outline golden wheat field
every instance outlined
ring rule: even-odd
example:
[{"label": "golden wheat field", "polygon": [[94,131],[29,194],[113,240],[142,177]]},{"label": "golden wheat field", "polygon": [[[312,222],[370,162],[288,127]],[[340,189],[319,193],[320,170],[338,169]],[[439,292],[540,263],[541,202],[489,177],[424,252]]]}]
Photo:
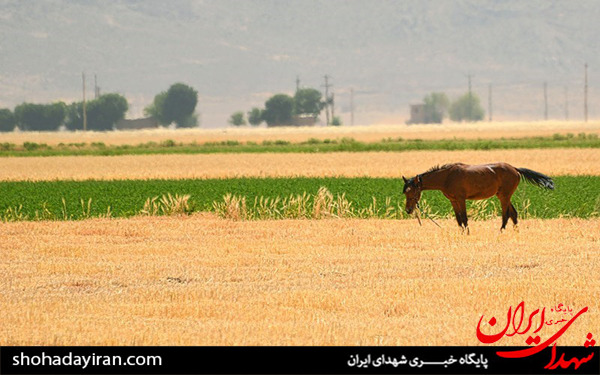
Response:
[{"label": "golden wheat field", "polygon": [[106,132],[24,132],[4,133],[0,135],[0,142],[20,144],[27,142],[45,143],[52,146],[61,143],[102,142],[108,145],[136,144],[150,142],[159,142],[169,139],[177,142],[192,143],[218,142],[229,140],[260,142],[266,140],[286,140],[292,142],[302,142],[312,138],[323,139],[327,138],[334,139],[348,137],[365,142],[374,142],[389,138],[422,139],[427,140],[461,138],[468,139],[491,139],[505,137],[549,136],[556,133],[565,134],[569,133],[577,134],[582,132],[600,134],[600,121],[595,120],[588,122],[543,121],[537,122],[498,122],[452,123],[421,125],[389,124],[331,127],[279,127],[269,128],[261,127],[255,128],[251,127],[208,129],[162,129]]},{"label": "golden wheat field", "polygon": [[[181,217],[139,217],[127,220],[99,219],[71,222],[20,222],[0,225],[0,345],[431,345],[479,345],[475,333],[480,316],[495,317],[503,323],[509,307],[525,301],[526,312],[547,307],[546,319],[559,319],[549,311],[560,302],[578,311],[586,305],[590,310],[579,318],[559,340],[561,345],[581,345],[587,333],[600,326],[600,244],[599,219],[524,220],[519,229],[498,233],[499,220],[472,222],[471,235],[461,235],[452,220],[441,220],[442,230],[425,221],[422,228],[413,220],[321,220],[231,221],[204,214]],[[521,335],[499,341],[503,345],[525,345]],[[542,339],[551,336],[558,329],[546,326],[541,332]]]},{"label": "golden wheat field", "polygon": [[307,176],[314,177],[347,176],[394,177],[411,176],[424,171],[435,165],[459,161],[472,164],[502,161],[554,175],[600,175],[600,149],[553,149],[535,150],[519,149],[517,150],[416,151],[402,152],[345,152],[308,154],[304,153],[279,154],[273,153],[249,154],[144,155],[108,156],[80,156],[0,158],[0,180],[111,179],[142,179],[227,178],[244,176],[265,177]]}]

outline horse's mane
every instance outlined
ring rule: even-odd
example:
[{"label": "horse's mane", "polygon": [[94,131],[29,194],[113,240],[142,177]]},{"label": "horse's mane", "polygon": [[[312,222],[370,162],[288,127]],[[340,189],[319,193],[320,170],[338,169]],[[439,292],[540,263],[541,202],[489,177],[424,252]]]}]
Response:
[{"label": "horse's mane", "polygon": [[421,174],[426,174],[438,171],[447,169],[457,164],[455,163],[450,163],[452,164],[437,165],[430,168],[430,169],[423,173]]}]

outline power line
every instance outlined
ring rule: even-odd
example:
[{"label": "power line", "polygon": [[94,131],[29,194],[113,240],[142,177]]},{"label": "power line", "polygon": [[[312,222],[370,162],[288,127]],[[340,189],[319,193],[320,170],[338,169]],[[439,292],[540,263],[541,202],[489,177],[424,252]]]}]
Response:
[{"label": "power line", "polygon": [[98,99],[100,96],[100,87],[98,87],[97,82],[97,76],[98,75],[94,74],[94,91],[95,97],[93,98]]},{"label": "power line", "polygon": [[86,131],[87,131],[87,122],[86,103],[86,87],[85,74],[86,73],[82,72],[83,92],[83,130]]},{"label": "power line", "polygon": [[492,122],[492,84],[490,83],[488,87],[488,108],[489,122]]},{"label": "power line", "polygon": [[468,74],[468,102],[469,100],[468,109],[468,117],[469,121],[472,121],[472,92],[471,79],[472,75],[470,74]]},{"label": "power line", "polygon": [[584,117],[586,123],[588,120],[588,76],[587,72],[588,66],[587,61],[584,66],[585,67],[584,86]]},{"label": "power line", "polygon": [[329,107],[329,101],[330,103],[329,96],[329,88],[333,86],[334,85],[329,84],[329,78],[331,78],[327,75],[324,76],[325,82],[326,83],[322,86],[325,87],[325,99],[326,119],[326,124],[330,126]]},{"label": "power line", "polygon": [[333,122],[335,117],[334,113],[335,103],[334,96],[334,92],[332,92],[331,97],[331,112],[332,122]]},{"label": "power line", "polygon": [[352,87],[350,90],[350,101],[351,119],[351,125],[354,125],[354,90]]},{"label": "power line", "polygon": [[564,104],[565,110],[565,120],[568,121],[569,119],[569,115],[568,98],[568,86],[565,86],[564,90],[565,92],[565,106]]},{"label": "power line", "polygon": [[547,82],[544,82],[544,119],[547,120],[548,120],[548,109],[547,90]]}]

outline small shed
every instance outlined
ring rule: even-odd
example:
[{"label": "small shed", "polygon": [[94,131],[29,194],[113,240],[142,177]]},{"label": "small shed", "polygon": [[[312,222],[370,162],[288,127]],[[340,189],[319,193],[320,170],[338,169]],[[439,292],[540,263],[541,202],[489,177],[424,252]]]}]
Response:
[{"label": "small shed", "polygon": [[304,115],[298,115],[294,116],[293,121],[293,126],[314,126],[316,123],[316,117],[312,115],[308,115],[302,114]]},{"label": "small shed", "polygon": [[302,126],[313,126],[315,125],[317,121],[317,117],[312,115],[304,114],[300,115],[294,115],[291,120],[290,122],[282,124],[267,124],[268,127],[291,126],[299,127]]},{"label": "small shed", "polygon": [[410,119],[405,123],[410,124],[420,124],[425,123],[425,104],[421,103],[419,104],[411,104],[410,107]]},{"label": "small shed", "polygon": [[159,124],[157,119],[153,117],[146,117],[148,118],[132,119],[122,119],[118,121],[115,125],[116,130],[136,130],[145,129],[158,128]]}]

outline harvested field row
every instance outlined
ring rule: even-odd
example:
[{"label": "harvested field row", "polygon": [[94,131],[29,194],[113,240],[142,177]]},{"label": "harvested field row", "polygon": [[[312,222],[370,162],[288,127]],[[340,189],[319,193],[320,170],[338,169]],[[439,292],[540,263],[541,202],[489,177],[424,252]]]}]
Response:
[{"label": "harvested field row", "polygon": [[[75,222],[28,222],[1,224],[0,236],[0,345],[480,345],[474,332],[481,315],[497,317],[503,326],[508,308],[524,300],[526,313],[546,306],[546,319],[561,320],[563,314],[549,311],[561,302],[577,311],[588,305],[589,311],[581,316],[558,341],[559,345],[581,345],[588,333],[600,325],[600,283],[597,276],[600,265],[600,219],[524,220],[519,229],[498,233],[497,220],[473,222],[470,236],[460,234],[452,221],[442,221],[443,230],[425,222],[422,228],[414,221],[354,220],[234,222],[204,214],[172,218],[137,218],[126,220],[90,220]],[[524,335],[503,338],[498,344],[525,346]],[[560,326],[546,326],[539,332],[543,341],[555,333]],[[484,326],[487,333],[496,332]]]},{"label": "harvested field row", "polygon": [[457,139],[430,140],[395,138],[383,139],[377,142],[361,142],[352,138],[320,139],[312,138],[305,142],[295,143],[285,140],[254,142],[240,142],[236,140],[202,143],[186,143],[167,140],[160,143],[152,142],[129,145],[107,145],[101,142],[60,144],[56,146],[27,142],[20,145],[9,143],[0,143],[0,157],[103,156],[175,154],[209,154],[232,153],[242,154],[247,153],[323,153],[346,152],[386,152],[479,150],[536,149],[549,149],[572,148],[578,149],[593,148],[600,148],[599,134],[589,133],[571,134],[564,135],[556,134],[550,137],[536,137],[489,139]]},{"label": "harvested field row", "polygon": [[350,137],[363,142],[375,142],[387,138],[422,139],[426,140],[459,138],[472,139],[491,139],[505,137],[517,137],[550,136],[557,133],[562,134],[570,133],[577,134],[582,132],[600,134],[600,121],[580,122],[546,121],[542,122],[510,122],[448,123],[440,125],[415,125],[407,126],[403,124],[387,125],[325,127],[297,127],[253,128],[249,127],[209,129],[183,129],[171,130],[165,129],[134,131],[92,132],[25,132],[1,134],[0,143],[4,142],[20,144],[27,142],[45,143],[49,145],[56,145],[60,143],[91,142],[102,142],[108,145],[129,145],[150,142],[161,142],[169,139],[177,142],[190,143],[195,141],[199,143],[235,140],[242,142],[261,142],[265,140],[273,141],[282,139],[292,142],[302,142],[312,138],[334,138]]},{"label": "harvested field row", "polygon": [[411,176],[424,171],[435,165],[459,161],[471,164],[505,161],[518,167],[526,167],[551,175],[600,175],[600,149],[560,149],[533,150],[446,151],[374,152],[352,153],[348,152],[315,154],[296,153],[282,154],[267,153],[259,154],[134,155],[118,156],[77,156],[10,158],[0,158],[0,180],[8,181],[27,180],[31,181],[50,180],[69,180],[155,179],[225,178],[242,177],[289,177],[293,176],[322,177],[344,176],[349,177],[367,176],[374,177],[390,177]]}]

